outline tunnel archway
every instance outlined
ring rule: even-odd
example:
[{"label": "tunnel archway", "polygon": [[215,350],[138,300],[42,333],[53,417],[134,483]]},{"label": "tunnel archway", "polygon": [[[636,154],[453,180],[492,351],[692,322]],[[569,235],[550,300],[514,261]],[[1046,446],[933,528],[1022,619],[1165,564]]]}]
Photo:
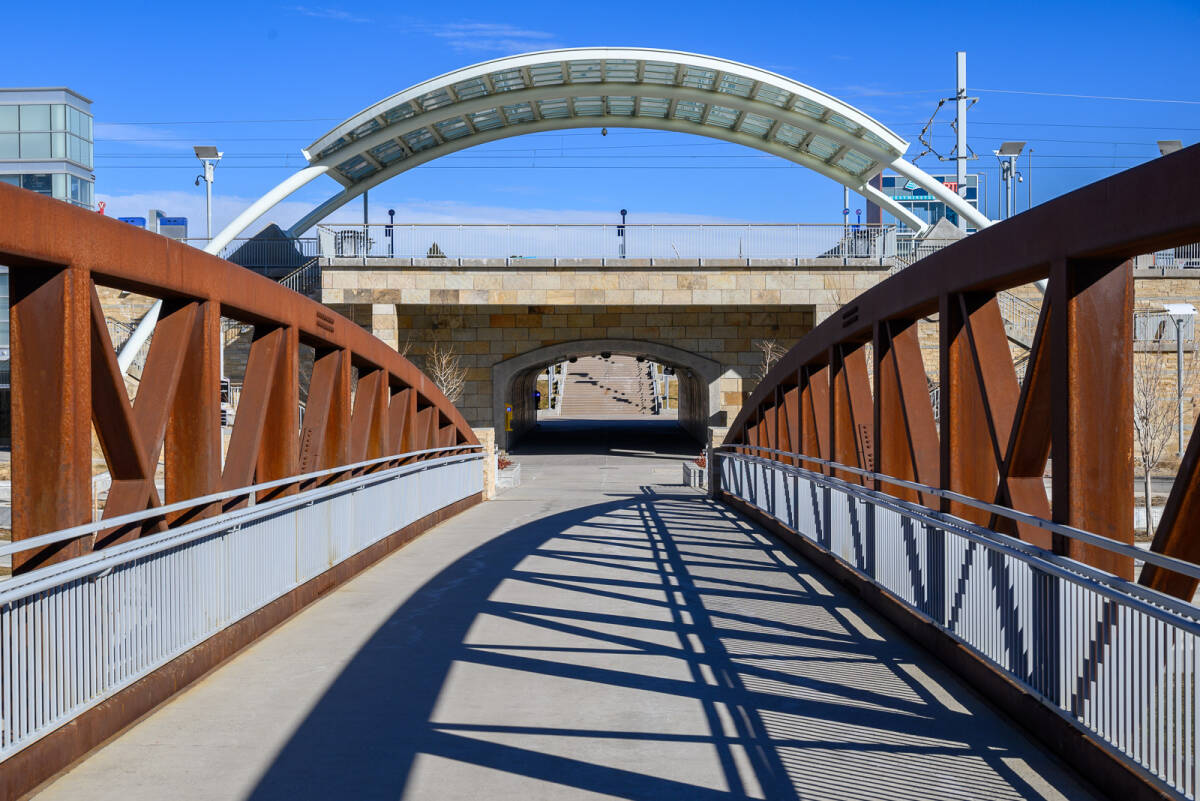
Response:
[{"label": "tunnel archway", "polygon": [[[674,368],[679,379],[679,425],[698,441],[705,441],[709,425],[724,425],[725,421],[716,419],[721,413],[720,378],[725,370],[719,362],[677,347],[646,340],[604,338],[568,341],[535,349],[497,363],[492,368],[492,400],[498,448],[508,449],[537,424],[537,406],[534,392],[537,376],[550,365],[575,358],[607,353],[646,358]],[[513,414],[511,433],[505,429],[506,408],[511,402]]]},{"label": "tunnel archway", "polygon": [[309,164],[258,199],[212,240],[205,250],[216,253],[287,196],[316,178],[326,174],[345,187],[289,228],[288,235],[298,236],[364,192],[408,170],[463,149],[522,134],[578,128],[628,127],[689,133],[744,145],[806,167],[846,186],[922,233],[929,225],[870,183],[883,169],[891,169],[946,204],[974,227],[984,228],[991,222],[951,189],[903,157],[910,144],[881,123],[850,104],[807,85],[766,70],[719,58],[663,49],[594,47],[553,50],[507,57],[465,67],[407,88],[346,119],[302,151]]}]

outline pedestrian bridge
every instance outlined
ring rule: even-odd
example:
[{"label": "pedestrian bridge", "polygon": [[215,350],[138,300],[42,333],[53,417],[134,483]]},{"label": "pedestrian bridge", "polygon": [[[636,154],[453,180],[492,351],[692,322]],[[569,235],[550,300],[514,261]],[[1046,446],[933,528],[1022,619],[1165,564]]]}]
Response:
[{"label": "pedestrian bridge", "polygon": [[[1187,196],[1200,173],[1196,146],[1067,195],[937,252],[858,297],[808,334],[759,384],[723,441],[707,451],[708,494],[683,487],[675,474],[694,454],[673,430],[583,433],[545,426],[525,441],[525,485],[487,500],[493,469],[487,433],[472,431],[438,389],[396,352],[319,304],[209,254],[18,189],[0,186],[0,258],[12,272],[13,474],[13,577],[0,585],[0,797],[87,798],[1090,798],[1195,798],[1197,785],[1196,592],[1199,438],[1190,443],[1151,549],[1132,545],[1131,256],[1200,239],[1200,209]],[[97,285],[156,295],[163,303],[135,397],[123,380],[97,298]],[[1025,378],[1017,382],[995,293],[1037,279],[1049,279]],[[255,330],[238,413],[226,443],[219,416],[220,320],[229,316]],[[942,383],[936,419],[915,351],[915,320],[939,314]],[[93,452],[101,453],[113,483],[97,521],[89,488]]]}]

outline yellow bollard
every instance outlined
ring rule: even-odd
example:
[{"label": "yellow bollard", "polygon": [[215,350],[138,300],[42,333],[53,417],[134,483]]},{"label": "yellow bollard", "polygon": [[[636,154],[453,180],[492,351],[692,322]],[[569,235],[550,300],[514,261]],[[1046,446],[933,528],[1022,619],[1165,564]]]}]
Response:
[{"label": "yellow bollard", "polygon": [[512,424],[513,414],[511,405],[506,405],[505,422],[505,428],[506,432],[513,432]]}]

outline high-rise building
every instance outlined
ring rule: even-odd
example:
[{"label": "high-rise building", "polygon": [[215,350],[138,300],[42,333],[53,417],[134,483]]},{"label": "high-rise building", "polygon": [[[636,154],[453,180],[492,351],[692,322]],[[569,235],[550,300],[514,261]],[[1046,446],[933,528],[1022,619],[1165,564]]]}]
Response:
[{"label": "high-rise building", "polygon": [[93,148],[93,120],[90,100],[67,88],[0,88],[0,182],[8,183],[90,209],[94,203]]}]

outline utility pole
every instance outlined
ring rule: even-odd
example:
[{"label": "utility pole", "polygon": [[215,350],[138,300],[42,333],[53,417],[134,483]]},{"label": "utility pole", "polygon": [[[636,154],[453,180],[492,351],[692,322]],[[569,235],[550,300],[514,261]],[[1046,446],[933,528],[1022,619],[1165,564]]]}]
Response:
[{"label": "utility pole", "polygon": [[[956,51],[956,58],[956,131],[957,136],[956,151],[956,172],[957,192],[960,197],[965,196],[967,169],[967,145],[966,122],[967,100],[966,69],[966,51]],[[967,227],[967,221],[959,214],[959,225],[964,231]]]}]

